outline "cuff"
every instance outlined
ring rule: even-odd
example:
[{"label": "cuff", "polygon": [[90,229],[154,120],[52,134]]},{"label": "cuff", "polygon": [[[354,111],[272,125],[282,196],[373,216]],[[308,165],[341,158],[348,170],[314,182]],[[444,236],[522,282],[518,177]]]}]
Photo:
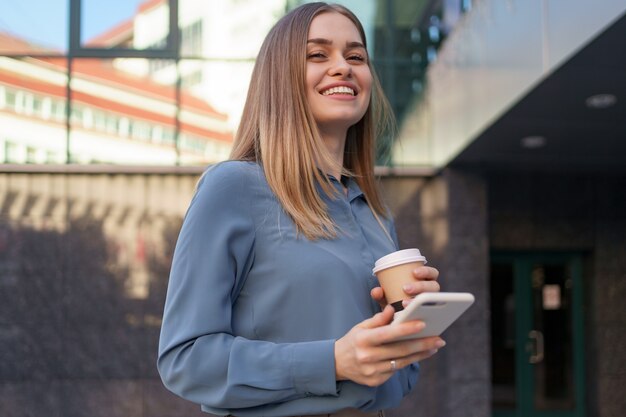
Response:
[{"label": "cuff", "polygon": [[335,340],[326,340],[322,341],[295,343],[292,358],[292,373],[295,390],[299,393],[318,396],[325,395],[329,395],[338,396],[337,383],[335,377],[335,369],[334,346]]}]

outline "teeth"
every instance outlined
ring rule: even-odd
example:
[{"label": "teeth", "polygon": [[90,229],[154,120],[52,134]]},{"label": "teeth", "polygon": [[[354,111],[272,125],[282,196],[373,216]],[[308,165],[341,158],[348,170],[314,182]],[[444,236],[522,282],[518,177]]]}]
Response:
[{"label": "teeth", "polygon": [[344,86],[340,86],[338,87],[334,87],[326,90],[322,92],[322,95],[326,96],[336,94],[348,94],[354,96],[355,94],[354,90],[348,87]]}]

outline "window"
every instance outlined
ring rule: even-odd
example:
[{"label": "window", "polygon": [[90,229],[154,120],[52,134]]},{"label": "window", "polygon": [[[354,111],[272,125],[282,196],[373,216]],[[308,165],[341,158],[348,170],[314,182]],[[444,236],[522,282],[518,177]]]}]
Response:
[{"label": "window", "polygon": [[189,74],[182,76],[181,81],[181,85],[184,89],[188,89],[201,84],[202,82],[202,72],[201,70],[198,70],[194,71]]},{"label": "window", "polygon": [[7,108],[16,111],[17,95],[15,91],[16,90],[8,89],[9,88],[5,89],[5,104]]},{"label": "window", "polygon": [[125,137],[129,135],[130,129],[130,123],[128,119],[129,118],[122,117],[119,121],[118,127],[118,131],[119,135]]},{"label": "window", "polygon": [[37,149],[31,146],[27,146],[29,147],[26,147],[26,163],[34,163],[38,162],[37,159]]},{"label": "window", "polygon": [[197,56],[201,55],[202,51],[202,22],[203,21],[199,20],[181,29],[181,54],[185,56]]},{"label": "window", "polygon": [[23,163],[26,161],[25,148],[17,144],[10,141],[5,141],[5,159],[6,163]]},{"label": "window", "polygon": [[83,111],[78,105],[74,105],[72,108],[71,115],[71,119],[72,124],[77,124],[82,125],[83,121],[82,120],[83,115]]},{"label": "window", "polygon": [[53,102],[53,117],[55,120],[60,122],[65,120],[65,118],[66,104],[62,101],[58,100]]}]

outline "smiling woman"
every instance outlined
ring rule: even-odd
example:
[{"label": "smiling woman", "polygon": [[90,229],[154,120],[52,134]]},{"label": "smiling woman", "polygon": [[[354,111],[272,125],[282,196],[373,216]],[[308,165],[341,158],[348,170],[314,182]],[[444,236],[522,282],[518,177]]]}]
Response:
[{"label": "smiling woman", "polygon": [[[174,254],[160,340],[158,366],[164,384],[177,395],[200,404],[205,411],[219,415],[264,416],[329,415],[347,417],[381,416],[384,409],[398,406],[417,381],[417,362],[432,356],[443,343],[439,337],[394,341],[423,329],[423,322],[411,322],[390,326],[394,310],[384,302],[384,294],[372,272],[375,260],[398,249],[393,222],[380,198],[373,173],[377,128],[385,124],[387,105],[367,55],[365,34],[357,18],[344,7],[317,2],[299,7],[282,18],[268,34],[259,53],[230,161],[218,164],[205,172],[186,216]],[[416,283],[405,290],[408,298],[426,289],[437,292],[437,269],[422,267],[415,270]]]},{"label": "smiling woman", "polygon": [[[266,38],[259,53],[231,157],[235,159],[264,161],[262,168],[270,187],[294,221],[299,231],[309,238],[332,237],[334,233],[333,223],[324,208],[318,189],[332,194],[333,187],[323,172],[339,178],[343,175],[354,178],[358,183],[375,215],[385,217],[386,212],[377,189],[373,171],[376,145],[380,133],[388,129],[393,120],[392,112],[367,56],[365,34],[359,21],[349,10],[339,6],[326,6],[316,3],[300,7],[278,22]],[[319,88],[342,87],[353,88],[355,97],[345,97],[342,104],[338,95],[333,95],[333,100],[321,96]]]},{"label": "smiling woman", "polygon": [[[306,85],[308,102],[325,145],[333,154],[335,160],[342,163],[347,130],[361,119],[369,106],[372,82],[372,73],[368,65],[367,53],[359,32],[350,19],[340,13],[324,13],[314,19],[309,30],[309,38],[307,42]],[[342,174],[335,169],[334,175],[338,177]]]}]

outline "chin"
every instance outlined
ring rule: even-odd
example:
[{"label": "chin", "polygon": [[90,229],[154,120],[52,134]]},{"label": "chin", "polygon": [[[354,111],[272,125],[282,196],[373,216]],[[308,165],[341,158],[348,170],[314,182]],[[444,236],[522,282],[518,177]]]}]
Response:
[{"label": "chin", "polygon": [[334,114],[334,115],[323,118],[322,123],[332,125],[339,125],[343,126],[347,128],[352,126],[357,123],[362,119],[363,115],[347,114]]}]

